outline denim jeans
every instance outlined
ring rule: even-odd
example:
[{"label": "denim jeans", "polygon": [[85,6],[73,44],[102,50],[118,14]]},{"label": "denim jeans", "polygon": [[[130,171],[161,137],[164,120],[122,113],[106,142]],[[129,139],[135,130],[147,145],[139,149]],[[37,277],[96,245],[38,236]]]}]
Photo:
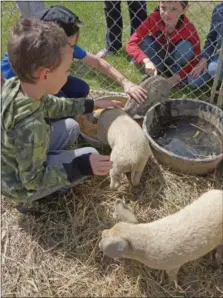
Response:
[{"label": "denim jeans", "polygon": [[[212,79],[213,79],[216,73],[219,55],[215,55],[210,61],[208,65],[208,69],[207,72],[202,73],[198,78],[194,78],[190,73],[187,78],[189,86],[194,87],[198,87],[196,88],[202,87]],[[223,79],[223,63],[222,63],[220,76],[219,79],[221,82]]]},{"label": "denim jeans", "polygon": [[[216,73],[219,55],[219,51],[221,47],[223,38],[223,3],[221,3],[216,5],[212,13],[211,23],[209,33],[208,33],[205,41],[203,50],[201,56],[207,59],[208,63],[208,68],[207,72],[201,74],[198,78],[193,78],[190,74],[188,77],[188,84],[192,87],[196,87],[198,88],[203,86],[214,77]],[[223,79],[223,65],[222,63],[221,68],[220,76],[219,80],[222,81]]]},{"label": "denim jeans", "polygon": [[172,73],[176,73],[191,60],[194,54],[193,49],[193,47],[190,41],[184,40],[179,42],[175,47],[172,52],[169,53],[164,49],[156,42],[154,37],[150,36],[146,36],[140,45],[141,50],[145,53],[154,64],[158,70],[162,73],[164,72],[165,68],[168,68]]}]

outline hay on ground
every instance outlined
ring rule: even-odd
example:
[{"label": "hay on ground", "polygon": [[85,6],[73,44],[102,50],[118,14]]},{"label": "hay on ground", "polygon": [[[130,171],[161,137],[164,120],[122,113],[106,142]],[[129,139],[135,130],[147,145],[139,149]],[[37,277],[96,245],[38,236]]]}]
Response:
[{"label": "hay on ground", "polygon": [[[183,291],[176,291],[174,287],[165,280],[160,283],[160,271],[150,269],[136,261],[124,259],[114,260],[104,256],[98,247],[102,230],[111,226],[115,223],[112,216],[115,200],[123,197],[135,213],[140,222],[148,222],[176,212],[197,198],[205,191],[215,188],[223,189],[223,166],[216,172],[204,177],[189,176],[173,173],[150,158],[139,187],[132,188],[124,177],[122,185],[118,191],[109,190],[109,177],[94,177],[77,186],[61,196],[56,196],[52,202],[42,203],[39,208],[46,211],[42,217],[36,218],[19,214],[15,208],[15,204],[5,198],[2,198],[2,231],[1,235],[2,253],[2,297],[75,297],[94,296],[107,297],[111,296],[120,297],[134,296],[151,297],[223,297],[223,286],[222,282],[223,266],[219,266],[210,258],[210,254],[193,262],[184,265],[179,272],[179,284]],[[84,132],[93,137],[97,128],[89,124]],[[81,127],[86,124],[81,122]]]},{"label": "hay on ground", "polygon": [[209,255],[184,265],[179,272],[179,281],[182,291],[176,291],[172,285],[165,280],[160,283],[160,272],[146,267],[135,261],[124,259],[114,260],[104,256],[98,247],[101,231],[115,223],[112,216],[114,203],[117,198],[124,198],[142,223],[154,220],[175,212],[191,202],[208,189],[223,187],[222,176],[211,175],[204,177],[197,177],[175,174],[158,165],[154,160],[150,160],[145,170],[141,184],[136,188],[131,188],[124,178],[121,188],[116,192],[109,190],[109,178],[95,177],[69,191],[65,195],[55,198],[55,202],[41,218],[36,218],[21,215],[13,208],[13,204],[3,197],[2,204],[2,296],[7,297],[19,297],[30,296],[37,297],[106,296],[129,296],[168,297],[172,296],[203,297],[223,297],[223,286],[222,282],[223,268],[216,265]]}]

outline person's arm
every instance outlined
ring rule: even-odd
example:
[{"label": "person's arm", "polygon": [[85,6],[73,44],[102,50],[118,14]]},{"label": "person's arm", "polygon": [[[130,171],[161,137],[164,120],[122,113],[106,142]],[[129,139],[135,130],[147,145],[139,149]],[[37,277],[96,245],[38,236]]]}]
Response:
[{"label": "person's arm", "polygon": [[145,68],[145,72],[151,75],[157,75],[158,71],[155,65],[154,64],[146,54],[141,50],[139,44],[143,41],[144,37],[148,35],[152,28],[155,28],[159,21],[157,18],[157,12],[156,12],[154,13],[153,13],[138,27],[134,33],[130,38],[127,44],[126,50],[128,54],[136,60],[139,64],[143,64]]},{"label": "person's arm", "polygon": [[92,53],[87,53],[86,57],[83,60],[83,62],[89,66],[94,68],[103,73],[113,80],[115,81],[123,88],[125,87],[125,83],[129,81],[116,69],[110,64],[108,62],[101,58],[96,55],[90,54]]},{"label": "person's arm", "polygon": [[79,98],[80,99],[72,98],[59,98],[55,96],[51,95],[46,95],[42,100],[43,104],[41,108],[43,109],[45,119],[46,118],[56,118],[73,117],[79,114],[93,113],[92,112],[94,108],[98,109],[105,109],[111,107],[121,107],[122,105],[123,104],[119,101],[113,100],[99,100],[99,99],[95,101],[93,99]]},{"label": "person's arm", "polygon": [[94,106],[94,102],[92,99],[80,98],[76,99],[72,98],[73,99],[67,98],[59,98],[55,96],[51,95],[47,95],[42,99],[44,106],[45,117],[48,118],[58,118],[69,117],[73,117],[79,114],[91,113],[93,110]]},{"label": "person's arm", "polygon": [[48,142],[47,140],[48,136],[45,132],[44,125],[40,120],[37,119],[17,129],[16,133],[15,146],[16,158],[18,166],[18,175],[24,187],[28,190],[40,190],[47,187],[51,188],[57,185],[69,185],[84,176],[94,175],[90,164],[90,155],[86,154],[74,158],[71,163],[61,165],[60,167],[48,167],[46,161],[46,155]]},{"label": "person's arm", "polygon": [[109,64],[109,63],[97,56],[86,52],[84,49],[77,45],[75,45],[74,48],[73,58],[76,59],[81,60],[86,64],[89,66],[94,68],[103,73],[120,84],[124,91],[130,98],[132,97],[135,101],[140,102],[138,103],[143,102],[146,98],[146,90],[145,90],[139,86],[136,85],[127,80],[121,73]]},{"label": "person's arm", "polygon": [[113,66],[103,59],[97,56],[90,53],[87,53],[87,54],[83,60],[83,62],[89,66],[94,68],[103,73],[115,81],[123,88],[125,93],[129,94],[134,100],[141,102],[145,100],[146,98],[146,90],[145,90],[141,87],[134,84],[127,79],[116,69]]},{"label": "person's arm", "polygon": [[154,20],[153,15],[148,17],[147,18],[135,31],[130,38],[127,43],[126,50],[129,55],[135,59],[137,63],[142,64],[145,58],[147,62],[149,60],[148,56],[140,49],[139,44],[141,43],[145,36],[146,36],[149,34],[150,30],[155,24]]},{"label": "person's arm", "polygon": [[200,60],[198,64],[192,69],[191,73],[192,77],[197,78],[203,73],[207,71],[208,65],[209,62],[211,57],[215,52],[216,47],[217,43],[218,35],[216,30],[216,26],[221,26],[222,22],[217,19],[220,17],[218,10],[218,6],[216,6],[213,11],[209,33],[207,34],[203,49],[200,55]]},{"label": "person's arm", "polygon": [[217,17],[218,11],[216,8],[213,11],[212,16],[210,29],[205,41],[204,47],[200,56],[201,58],[205,58],[208,61],[213,54],[215,50],[217,42],[218,35],[215,29],[216,24],[216,21],[215,21],[218,16]]},{"label": "person's arm", "polygon": [[127,80],[120,72],[113,67],[107,62],[99,57],[95,55],[88,53],[78,45],[75,45],[74,48],[73,58],[76,59],[81,60],[86,64],[89,66],[94,68],[103,73],[120,84],[126,94],[131,98],[138,102],[143,102],[146,98],[146,90],[145,90],[139,86],[136,85]]}]

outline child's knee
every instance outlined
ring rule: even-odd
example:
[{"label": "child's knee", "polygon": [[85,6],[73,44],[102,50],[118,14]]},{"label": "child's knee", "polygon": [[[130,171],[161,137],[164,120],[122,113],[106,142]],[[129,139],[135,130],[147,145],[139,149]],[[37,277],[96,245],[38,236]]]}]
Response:
[{"label": "child's knee", "polygon": [[190,41],[184,40],[186,41],[182,41],[177,44],[172,54],[176,62],[182,65],[186,64],[189,60],[191,60],[194,54],[193,47],[192,43]]},{"label": "child's knee", "polygon": [[217,69],[217,61],[213,61],[209,63],[208,68],[208,72],[213,78],[215,76]]},{"label": "child's knee", "polygon": [[78,122],[71,118],[67,118],[66,121],[66,128],[69,134],[69,137],[73,139],[77,139],[80,133],[80,127],[78,123]]},{"label": "child's knee", "polygon": [[151,36],[146,36],[142,41],[139,46],[142,51],[146,53],[150,54],[150,56],[153,56],[155,53],[155,43],[156,43],[154,38]]},{"label": "child's knee", "polygon": [[[208,71],[209,75],[213,78],[216,74],[218,66],[219,60],[219,55],[215,55],[211,60],[209,64],[208,65]],[[223,61],[221,64],[220,74],[219,77],[219,81],[223,80]]]}]

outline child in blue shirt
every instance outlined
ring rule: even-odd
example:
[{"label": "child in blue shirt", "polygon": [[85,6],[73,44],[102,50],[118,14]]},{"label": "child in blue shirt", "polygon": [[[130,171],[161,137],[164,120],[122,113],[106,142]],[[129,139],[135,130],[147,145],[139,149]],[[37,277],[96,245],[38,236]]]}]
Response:
[{"label": "child in blue shirt", "polygon": [[[58,5],[53,6],[49,6],[44,9],[40,11],[36,12],[35,17],[41,20],[48,22],[54,22],[64,29],[65,32],[68,37],[69,41],[71,47],[74,47],[73,58],[81,60],[86,64],[102,72],[106,75],[120,84],[123,88],[125,93],[131,98],[138,102],[143,102],[146,98],[146,92],[143,88],[132,83],[128,80],[120,73],[106,61],[90,53],[88,53],[83,49],[77,45],[78,40],[80,32],[79,28],[82,23],[76,15],[71,11],[65,7]],[[87,96],[89,92],[89,85],[82,80],[73,76],[68,76],[68,80],[57,95],[57,96],[61,97],[78,98]],[[16,75],[11,66],[7,53],[5,53],[1,63],[1,71],[4,77],[8,79]]]},{"label": "child in blue shirt", "polygon": [[[190,86],[194,87],[198,87],[198,88],[203,86],[214,77],[217,69],[219,54],[221,47],[223,39],[223,3],[219,3],[221,4],[216,5],[213,11],[210,29],[205,42],[203,50],[201,54],[199,63],[195,66],[191,72],[188,77],[188,82]],[[221,81],[223,78],[223,64],[222,64],[220,76]]]}]

